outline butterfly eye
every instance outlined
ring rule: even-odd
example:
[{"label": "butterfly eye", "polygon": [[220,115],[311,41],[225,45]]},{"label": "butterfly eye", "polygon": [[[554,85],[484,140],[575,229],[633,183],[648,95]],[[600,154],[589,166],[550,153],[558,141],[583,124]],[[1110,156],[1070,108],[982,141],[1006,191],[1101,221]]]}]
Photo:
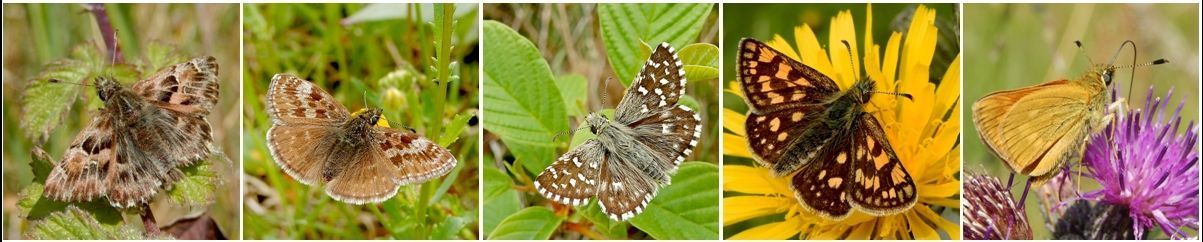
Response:
[{"label": "butterfly eye", "polygon": [[1102,73],[1101,77],[1104,82],[1106,85],[1110,85],[1112,81],[1113,71],[1111,70],[1106,70]]}]

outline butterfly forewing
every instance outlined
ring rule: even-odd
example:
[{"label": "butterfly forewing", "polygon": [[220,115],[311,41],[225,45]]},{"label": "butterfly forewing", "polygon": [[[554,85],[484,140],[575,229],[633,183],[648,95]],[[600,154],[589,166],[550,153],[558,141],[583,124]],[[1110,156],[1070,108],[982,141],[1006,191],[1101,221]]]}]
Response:
[{"label": "butterfly forewing", "polygon": [[597,194],[597,179],[601,165],[608,162],[604,151],[597,140],[588,140],[560,157],[536,177],[534,184],[537,190],[542,196],[559,203],[577,206],[587,203],[588,199]]},{"label": "butterfly forewing", "polygon": [[912,178],[903,166],[887,139],[881,126],[876,119],[867,113],[862,113],[857,123],[859,127],[854,128],[850,137],[852,150],[847,152],[842,152],[836,157],[837,161],[843,157],[852,161],[851,183],[849,194],[850,200],[853,205],[870,214],[879,215],[892,214],[911,207],[916,201],[916,186]]},{"label": "butterfly forewing", "polygon": [[1010,166],[1012,170],[1041,179],[1049,177],[1051,171],[1064,162],[1080,155],[1092,123],[1096,122],[1089,117],[1092,110],[1102,112],[1103,102],[1093,103],[1092,91],[1082,88],[1063,88],[1075,85],[1071,81],[1059,80],[1031,87],[999,92],[988,95],[974,104],[974,121],[984,143]]},{"label": "butterfly forewing", "polygon": [[146,79],[133,85],[132,90],[161,107],[181,112],[202,116],[207,116],[208,113],[217,102],[219,86],[217,79],[218,67],[214,56],[196,58],[186,62],[170,66]]},{"label": "butterfly forewing", "polygon": [[831,96],[839,92],[839,88],[833,80],[815,70],[787,56],[763,43],[753,39],[742,39],[738,57],[739,79],[745,95],[753,109],[757,111],[771,111],[787,108],[801,104],[812,104],[824,102]]},{"label": "butterfly forewing", "polygon": [[350,115],[346,108],[337,102],[332,96],[308,81],[286,74],[277,74],[273,78],[268,90],[267,112],[274,124],[290,123],[294,124],[307,123],[327,125],[333,125],[346,121]]},{"label": "butterfly forewing", "polygon": [[629,124],[658,111],[672,108],[684,93],[686,81],[683,65],[674,49],[666,43],[662,43],[655,48],[633,81],[626,94],[620,102],[615,111],[615,121],[624,124]]}]

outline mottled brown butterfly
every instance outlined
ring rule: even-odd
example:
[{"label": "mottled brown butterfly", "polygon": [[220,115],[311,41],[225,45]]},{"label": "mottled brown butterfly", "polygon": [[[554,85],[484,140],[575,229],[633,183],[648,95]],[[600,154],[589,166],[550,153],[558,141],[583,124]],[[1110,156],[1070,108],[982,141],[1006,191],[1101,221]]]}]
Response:
[{"label": "mottled brown butterfly", "polygon": [[179,168],[201,161],[217,151],[213,144],[210,126],[206,118],[219,99],[218,66],[214,57],[201,57],[167,67],[126,89],[109,77],[95,78],[95,86],[104,106],[70,144],[63,158],[50,173],[45,184],[44,196],[55,200],[75,202],[104,197],[114,206],[126,208],[146,203],[162,189],[166,189],[184,176]]},{"label": "mottled brown butterfly", "polygon": [[665,42],[655,48],[616,108],[613,122],[598,113],[592,113],[586,117],[586,123],[596,137],[585,142],[563,155],[541,173],[535,180],[534,184],[538,192],[545,197],[559,203],[577,206],[585,204],[591,198],[596,196],[602,212],[614,220],[625,221],[641,213],[660,188],[671,183],[671,176],[682,162],[691,154],[701,134],[701,119],[693,109],[677,104],[685,90],[686,81],[683,65],[673,48]]},{"label": "mottled brown butterfly", "polygon": [[329,94],[310,82],[291,75],[278,74],[273,77],[268,89],[267,110],[273,124],[266,137],[271,155],[278,165],[290,176],[306,185],[312,185],[319,181],[326,183],[325,192],[338,201],[356,204],[381,202],[394,196],[401,185],[420,183],[447,174],[456,164],[456,159],[449,151],[428,139],[410,130],[399,130],[378,125],[382,118],[380,109],[370,109],[352,114]]},{"label": "mottled brown butterfly", "polygon": [[827,76],[757,40],[744,38],[739,44],[738,67],[739,80],[750,108],[746,122],[748,141],[758,163],[771,169],[774,174],[780,176],[792,175],[792,186],[796,197],[804,208],[829,219],[840,220],[849,216],[852,208],[874,215],[889,215],[910,208],[916,201],[915,183],[896,155],[876,118],[863,109],[875,92],[875,81],[867,79],[858,80],[847,90],[841,91],[835,82]]}]

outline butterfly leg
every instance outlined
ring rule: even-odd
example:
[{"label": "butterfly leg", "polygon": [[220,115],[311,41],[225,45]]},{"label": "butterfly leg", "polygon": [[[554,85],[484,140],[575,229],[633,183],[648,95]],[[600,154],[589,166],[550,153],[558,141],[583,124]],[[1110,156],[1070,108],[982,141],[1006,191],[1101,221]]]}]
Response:
[{"label": "butterfly leg", "polygon": [[1023,192],[1020,198],[1019,203],[1019,209],[1025,209],[1025,200],[1033,181],[1036,178],[1032,177],[1030,178],[1029,178],[1026,184]]}]

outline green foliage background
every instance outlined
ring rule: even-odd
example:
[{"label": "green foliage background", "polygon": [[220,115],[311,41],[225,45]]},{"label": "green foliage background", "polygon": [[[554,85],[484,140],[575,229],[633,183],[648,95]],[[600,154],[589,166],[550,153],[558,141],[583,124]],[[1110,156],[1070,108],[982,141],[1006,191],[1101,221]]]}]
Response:
[{"label": "green foliage background", "polygon": [[95,19],[81,4],[4,4],[4,133],[4,221],[5,239],[30,238],[47,238],[132,239],[143,238],[143,231],[137,210],[111,208],[103,198],[85,203],[63,203],[40,197],[45,176],[58,160],[74,137],[102,105],[93,88],[79,85],[46,83],[48,77],[74,83],[91,84],[95,75],[112,75],[126,87],[165,66],[185,61],[193,57],[209,55],[216,57],[219,65],[220,99],[209,117],[215,144],[225,151],[227,157],[213,157],[208,161],[183,169],[187,177],[150,204],[158,225],[166,229],[188,226],[186,222],[198,217],[209,217],[215,221],[221,237],[235,238],[239,237],[236,163],[230,162],[237,153],[237,113],[238,79],[234,71],[239,64],[238,44],[238,10],[235,4],[104,4],[126,64],[111,66]]},{"label": "green foliage background", "polygon": [[[478,238],[478,129],[475,123],[478,79],[476,4],[458,4],[453,15],[454,27],[442,35],[442,8],[427,4],[244,4],[245,67],[242,71],[244,88],[243,175],[246,192],[244,199],[244,230],[248,239],[472,239]],[[403,186],[395,197],[379,204],[353,205],[336,201],[328,197],[320,186],[305,186],[287,175],[271,160],[264,137],[271,124],[265,111],[266,89],[272,76],[278,73],[290,73],[323,87],[352,112],[367,107],[382,108],[392,128],[412,128],[450,150],[460,163],[447,175],[421,184]],[[449,37],[452,48],[442,50],[437,43],[443,37]],[[440,74],[451,74],[448,82],[435,81]],[[436,61],[435,55],[444,53],[444,61]],[[440,93],[439,84],[447,86],[447,92]],[[445,107],[439,108],[439,99],[445,99]]]},{"label": "green foliage background", "polygon": [[[992,92],[1029,86],[1053,80],[1079,78],[1089,67],[1088,57],[1097,62],[1104,62],[1113,57],[1123,40],[1134,40],[1138,52],[1136,63],[1144,63],[1160,58],[1169,60],[1169,64],[1117,71],[1114,84],[1122,96],[1128,96],[1127,91],[1132,90],[1128,103],[1133,107],[1142,107],[1150,85],[1157,96],[1162,96],[1170,89],[1174,90],[1172,104],[1185,99],[1182,115],[1184,122],[1199,121],[1199,48],[1199,10],[1196,4],[966,4],[964,24],[971,27],[965,29],[965,68],[964,77],[965,115],[972,115],[971,108],[973,103]],[[971,172],[986,173],[1005,181],[1010,171],[1002,161],[992,155],[981,141],[970,116],[965,119],[963,131],[965,139],[964,170]],[[1036,195],[1030,194],[1026,201],[1027,213],[1035,238],[1052,238],[1046,223],[1047,217]],[[1130,65],[1134,59],[1129,46],[1116,58],[1115,65]],[[1098,185],[1089,179],[1082,179],[1082,192],[1098,189]],[[1024,180],[1019,180],[1018,185],[1011,188],[1017,198],[1022,192]],[[1149,238],[1166,238],[1157,228]],[[1073,44],[1076,39],[1082,41],[1084,54]]]},{"label": "green foliage background", "polygon": [[[485,102],[484,215],[484,233],[488,239],[718,239],[717,94],[717,4],[486,4],[484,11],[485,60],[484,75]],[[703,135],[694,153],[673,177],[672,185],[662,188],[643,213],[626,222],[611,221],[593,202],[577,207],[561,205],[546,199],[533,190],[532,180],[560,155],[592,136],[586,129],[571,136],[557,134],[581,125],[589,112],[612,113],[638,69],[646,60],[653,46],[666,41],[679,51],[689,82],[681,104],[691,107],[703,117]]]}]

